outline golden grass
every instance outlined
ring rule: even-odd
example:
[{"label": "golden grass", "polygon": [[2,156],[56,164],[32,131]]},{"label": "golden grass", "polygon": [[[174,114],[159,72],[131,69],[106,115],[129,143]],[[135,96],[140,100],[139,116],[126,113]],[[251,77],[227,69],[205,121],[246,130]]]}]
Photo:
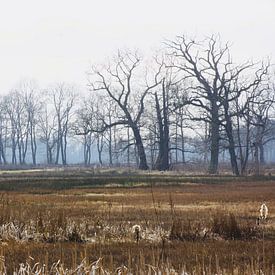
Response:
[{"label": "golden grass", "polygon": [[[125,265],[129,271],[139,274],[149,271],[150,266],[156,268],[172,267],[179,272],[183,270],[192,274],[202,274],[203,270],[207,274],[250,274],[262,270],[267,274],[271,274],[275,260],[275,181],[251,181],[242,181],[217,184],[184,184],[176,186],[164,186],[125,188],[110,187],[80,188],[58,190],[42,189],[0,192],[0,249],[9,275],[22,263],[30,262],[31,265],[37,262],[50,266],[59,260],[67,268],[75,268],[85,257],[88,265],[102,257],[102,266],[113,273],[117,267]],[[232,213],[240,225],[254,227],[259,234],[250,239],[227,240],[210,231],[215,215]],[[257,227],[256,220],[259,214],[259,209],[264,200],[270,212],[268,221]],[[182,239],[170,239],[171,229],[175,221],[181,226]],[[142,225],[141,241],[136,244],[131,227],[136,224]],[[204,236],[200,237],[203,232],[209,232]]]}]

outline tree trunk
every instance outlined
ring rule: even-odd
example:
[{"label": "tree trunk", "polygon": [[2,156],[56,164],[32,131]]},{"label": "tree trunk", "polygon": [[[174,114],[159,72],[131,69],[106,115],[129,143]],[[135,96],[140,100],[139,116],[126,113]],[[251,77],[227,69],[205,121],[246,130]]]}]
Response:
[{"label": "tree trunk", "polygon": [[0,143],[1,153],[1,157],[3,160],[3,164],[4,164],[8,163],[6,162],[6,158],[5,154],[4,147],[2,140],[2,138],[1,136]]},{"label": "tree trunk", "polygon": [[229,147],[228,145],[228,150],[229,150],[231,166],[233,174],[234,174],[237,176],[239,176],[239,171],[238,167],[237,158],[235,150],[235,143],[233,135],[233,130],[231,118],[229,115],[229,109],[228,100],[226,100],[224,104],[225,122],[225,128],[228,139]]},{"label": "tree trunk", "polygon": [[260,164],[263,165],[265,164],[265,159],[264,150],[264,146],[262,142],[260,142],[259,145],[260,159]]},{"label": "tree trunk", "polygon": [[164,80],[163,83],[163,90],[162,88],[163,96],[163,116],[164,136],[163,153],[164,151],[162,166],[163,170],[169,170],[170,164],[168,164],[172,161],[169,161],[169,130],[168,111],[168,97],[166,94],[166,90]]},{"label": "tree trunk", "polygon": [[155,99],[158,124],[159,132],[159,151],[155,166],[156,169],[161,171],[165,170],[169,170],[169,127],[167,109],[167,98],[165,93],[166,91],[164,84],[164,80],[163,82],[162,93],[163,100],[163,104],[162,113],[161,111],[159,101],[157,94],[156,92],[155,95]]},{"label": "tree trunk", "polygon": [[98,135],[97,138],[97,145],[98,155],[98,159],[101,167],[103,164],[102,158],[103,142],[102,137]]},{"label": "tree trunk", "polygon": [[127,166],[130,167],[130,134],[129,127],[127,127]]},{"label": "tree trunk", "polygon": [[57,166],[59,162],[59,158],[60,144],[60,135],[58,134],[57,142],[56,157],[55,163]]},{"label": "tree trunk", "polygon": [[212,103],[212,114],[211,112],[212,117],[210,133],[211,138],[210,153],[210,162],[208,172],[209,170],[209,174],[217,174],[218,169],[219,151],[219,138],[220,140],[219,131],[219,127],[218,108],[216,102]]},{"label": "tree trunk", "polygon": [[233,174],[236,174],[234,175],[238,176],[240,175],[238,167],[237,158],[235,150],[235,145],[234,141],[230,135],[229,140],[229,146],[228,150],[229,150],[231,166]]},{"label": "tree trunk", "polygon": [[164,151],[164,131],[163,127],[162,116],[158,97],[156,92],[155,95],[155,99],[157,118],[158,129],[159,139],[158,144],[159,144],[158,148],[159,146],[158,156],[155,165],[155,169],[159,170],[163,170],[162,163],[163,165]]},{"label": "tree trunk", "polygon": [[183,165],[185,162],[185,143],[184,136],[183,127],[183,123],[181,119],[181,129],[180,127],[181,133],[181,146],[182,160]]},{"label": "tree trunk", "polygon": [[139,169],[144,170],[148,170],[149,168],[147,162],[145,151],[142,140],[139,129],[136,125],[131,126],[135,139],[136,146],[139,159]]},{"label": "tree trunk", "polygon": [[30,125],[30,135],[31,147],[32,159],[33,165],[36,165],[36,153],[37,147],[36,143],[35,128],[33,125],[33,122],[31,122]]},{"label": "tree trunk", "polygon": [[[110,127],[108,131],[108,136],[109,134],[108,141],[108,147],[109,161],[109,165],[112,166],[113,164],[113,159],[112,144],[113,146],[112,141],[113,141],[112,138],[112,128]],[[109,123],[110,124],[112,123],[112,119],[110,111],[108,115]]]},{"label": "tree trunk", "polygon": [[254,154],[255,164],[255,175],[258,176],[260,175],[260,168],[259,153],[259,148],[257,143],[252,144],[254,145],[254,150],[255,150]]}]

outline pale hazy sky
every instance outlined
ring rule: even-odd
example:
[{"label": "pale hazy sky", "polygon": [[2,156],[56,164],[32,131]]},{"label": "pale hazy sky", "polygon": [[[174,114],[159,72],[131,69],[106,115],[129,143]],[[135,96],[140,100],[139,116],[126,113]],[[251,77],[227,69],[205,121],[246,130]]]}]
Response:
[{"label": "pale hazy sky", "polygon": [[36,79],[42,87],[49,83],[65,81],[78,84],[84,87],[86,83],[86,72],[91,64],[103,61],[106,57],[111,55],[119,48],[139,48],[143,51],[159,48],[164,38],[172,38],[176,35],[185,33],[199,36],[219,33],[224,41],[230,40],[233,44],[232,53],[236,60],[245,60],[249,58],[260,59],[267,56],[271,56],[273,61],[275,56],[275,0],[196,0],[172,0],[168,1],[156,0],[141,0],[137,1],[125,0],[42,0],[11,0],[1,1],[0,14],[0,93],[4,93],[11,89],[22,79]]}]

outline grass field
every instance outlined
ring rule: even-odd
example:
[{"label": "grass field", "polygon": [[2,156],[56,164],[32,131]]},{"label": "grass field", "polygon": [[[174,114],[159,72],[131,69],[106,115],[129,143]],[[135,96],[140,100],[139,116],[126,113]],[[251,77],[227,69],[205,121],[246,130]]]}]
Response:
[{"label": "grass field", "polygon": [[[39,269],[41,274],[64,274],[67,267],[67,274],[81,274],[93,270],[99,274],[117,273],[124,274],[155,274],[160,271],[164,274],[204,274],[273,274],[275,266],[275,179],[270,176],[261,178],[236,178],[228,176],[186,176],[174,173],[141,173],[135,172],[97,171],[84,169],[74,170],[65,170],[1,172],[0,183],[0,274],[13,272],[25,269],[26,274],[37,274]],[[256,224],[262,202],[267,204],[269,211],[268,219]],[[135,230],[134,225],[140,225],[141,231]]]}]

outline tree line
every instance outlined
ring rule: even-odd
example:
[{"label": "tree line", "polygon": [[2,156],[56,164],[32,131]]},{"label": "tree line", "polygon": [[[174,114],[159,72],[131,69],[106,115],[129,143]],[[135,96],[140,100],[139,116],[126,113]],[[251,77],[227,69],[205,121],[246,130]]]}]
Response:
[{"label": "tree line", "polygon": [[67,84],[55,84],[42,91],[27,81],[1,98],[0,107],[0,163],[26,164],[26,157],[29,153],[33,165],[37,165],[37,142],[42,143],[45,149],[46,163],[67,165],[68,142],[75,140],[81,142],[83,149],[83,164],[90,165],[94,147],[96,147],[99,163],[103,165],[103,157],[108,156],[108,165],[115,165],[119,160],[129,165],[134,162],[141,170],[153,169],[162,170],[170,169],[172,163],[185,163],[192,154],[199,156],[200,161],[208,163],[208,170],[211,175],[217,173],[222,152],[226,155],[234,175],[246,174],[249,161],[254,161],[257,174],[264,159],[264,149],[266,144],[275,138],[273,115],[274,111],[274,72],[269,61],[254,62],[250,60],[241,63],[234,63],[230,51],[230,44],[224,44],[218,36],[207,37],[200,41],[180,35],[171,41],[165,41],[165,49],[149,59],[145,59],[136,51],[118,51],[116,55],[103,65],[93,66],[87,75],[89,92],[81,96],[75,88]]}]

